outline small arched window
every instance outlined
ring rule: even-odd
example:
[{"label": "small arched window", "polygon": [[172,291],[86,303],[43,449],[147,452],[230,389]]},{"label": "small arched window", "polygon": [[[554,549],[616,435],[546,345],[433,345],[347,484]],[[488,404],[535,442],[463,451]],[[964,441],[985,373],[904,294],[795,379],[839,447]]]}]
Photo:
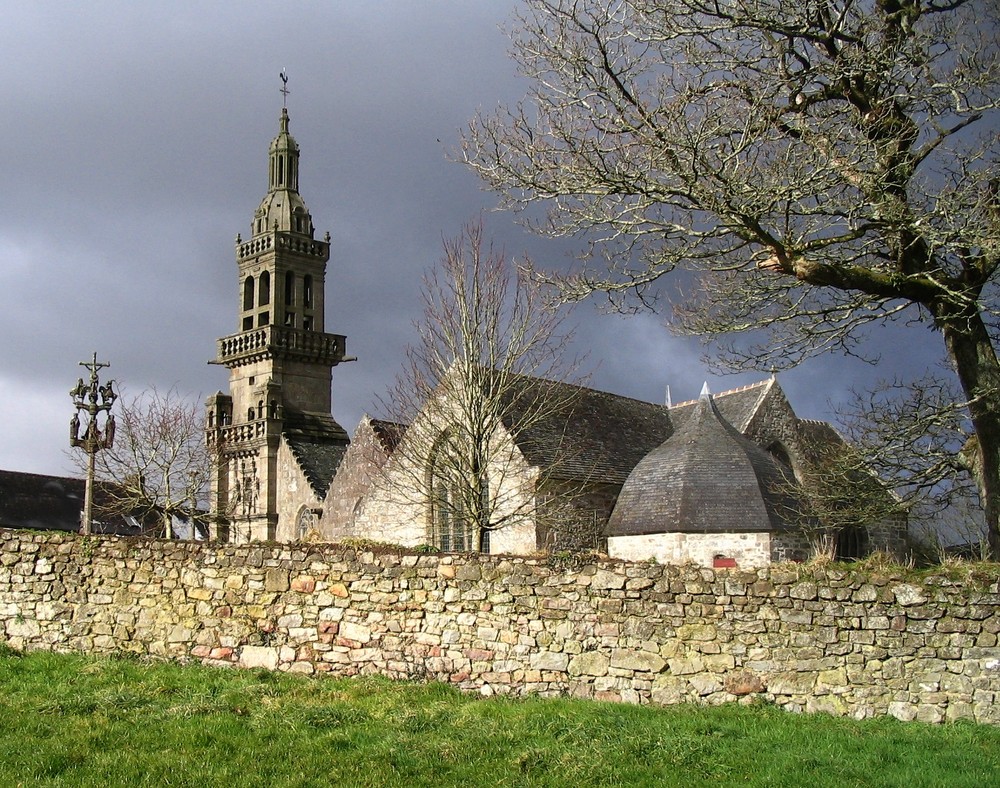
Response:
[{"label": "small arched window", "polygon": [[863,526],[851,525],[843,528],[838,532],[836,540],[836,560],[849,561],[864,558],[868,552],[868,538],[867,529]]},{"label": "small arched window", "polygon": [[792,465],[790,456],[786,448],[778,441],[773,441],[766,449],[771,456],[790,469]]},{"label": "small arched window", "polygon": [[297,539],[301,541],[315,535],[318,530],[318,520],[317,513],[313,510],[303,506],[300,510],[296,519],[296,531]]},{"label": "small arched window", "polygon": [[248,276],[244,283],[243,290],[243,310],[249,310],[254,308],[254,279],[252,276]]},{"label": "small arched window", "polygon": [[259,286],[258,305],[262,306],[270,303],[270,273],[266,270],[261,273],[259,280]]}]

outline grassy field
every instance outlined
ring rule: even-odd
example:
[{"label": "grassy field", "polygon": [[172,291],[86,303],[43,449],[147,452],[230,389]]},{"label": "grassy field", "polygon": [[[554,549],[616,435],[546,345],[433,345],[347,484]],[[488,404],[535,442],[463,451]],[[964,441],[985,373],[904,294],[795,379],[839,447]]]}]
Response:
[{"label": "grassy field", "polygon": [[571,700],[484,700],[462,695],[445,685],[398,683],[372,678],[316,680],[279,674],[38,653],[23,655],[0,649],[0,786],[323,786],[615,786],[674,785],[839,786],[1000,786],[1000,729],[968,724],[933,726],[883,719],[860,722],[823,716],[792,715],[767,706],[642,708]]}]

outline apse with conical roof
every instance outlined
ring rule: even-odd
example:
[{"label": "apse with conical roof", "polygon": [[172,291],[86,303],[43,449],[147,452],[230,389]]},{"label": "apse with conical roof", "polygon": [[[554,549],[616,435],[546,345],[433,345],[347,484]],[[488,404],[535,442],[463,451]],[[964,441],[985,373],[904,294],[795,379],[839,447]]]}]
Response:
[{"label": "apse with conical roof", "polygon": [[640,461],[626,480],[608,524],[608,537],[633,536],[672,532],[705,533],[732,533],[782,530],[789,527],[789,515],[799,507],[789,498],[793,484],[790,472],[767,452],[741,435],[719,412],[706,388],[693,410],[680,429]]}]

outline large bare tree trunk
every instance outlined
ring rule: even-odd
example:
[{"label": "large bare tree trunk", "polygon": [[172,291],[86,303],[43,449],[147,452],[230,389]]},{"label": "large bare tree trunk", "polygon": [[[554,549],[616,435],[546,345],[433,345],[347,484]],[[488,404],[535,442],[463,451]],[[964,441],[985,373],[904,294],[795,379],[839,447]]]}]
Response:
[{"label": "large bare tree trunk", "polygon": [[980,502],[984,512],[990,556],[994,560],[1000,560],[1000,365],[986,328],[979,313],[964,316],[958,326],[955,322],[946,323],[943,329],[945,341],[968,402],[970,415],[978,445],[978,455],[972,469],[979,490]]}]

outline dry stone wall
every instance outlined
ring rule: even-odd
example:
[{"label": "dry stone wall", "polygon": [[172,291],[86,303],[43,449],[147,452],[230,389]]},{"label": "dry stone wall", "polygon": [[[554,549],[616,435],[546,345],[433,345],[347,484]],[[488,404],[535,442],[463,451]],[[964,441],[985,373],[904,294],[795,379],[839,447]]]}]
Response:
[{"label": "dry stone wall", "polygon": [[995,575],[977,581],[774,566],[750,572],[606,561],[569,568],[545,558],[377,553],[320,545],[221,545],[0,530],[0,631],[14,648],[136,653],[215,664],[344,675],[375,673],[401,678],[437,679],[479,693],[563,695],[636,703],[769,701],[790,709],[866,717],[882,714],[934,722],[961,719],[1000,724],[1000,583]]}]

